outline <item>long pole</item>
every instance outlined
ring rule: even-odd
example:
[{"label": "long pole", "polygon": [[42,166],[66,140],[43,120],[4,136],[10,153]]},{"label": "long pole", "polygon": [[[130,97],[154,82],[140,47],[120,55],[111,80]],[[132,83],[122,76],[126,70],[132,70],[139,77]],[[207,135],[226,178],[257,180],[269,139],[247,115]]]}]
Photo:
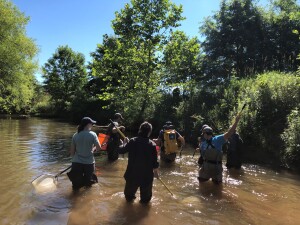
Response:
[{"label": "long pole", "polygon": [[164,182],[160,179],[162,178],[157,178],[165,187],[170,193],[172,196],[174,195]]},{"label": "long pole", "polygon": [[115,127],[120,135],[125,139],[126,137],[120,129],[116,126],[114,122],[110,119],[111,122]]},{"label": "long pole", "polygon": [[244,109],[246,105],[246,104],[245,102],[241,110],[238,115],[242,115],[241,114]]},{"label": "long pole", "polygon": [[70,166],[62,171],[55,175],[55,179],[56,178],[60,175],[68,170],[73,166],[71,164]]},{"label": "long pole", "polygon": [[193,158],[196,152],[196,147],[195,150],[194,150],[192,158]]},{"label": "long pole", "polygon": [[103,126],[93,125],[93,127],[100,128],[108,128],[108,126]]}]

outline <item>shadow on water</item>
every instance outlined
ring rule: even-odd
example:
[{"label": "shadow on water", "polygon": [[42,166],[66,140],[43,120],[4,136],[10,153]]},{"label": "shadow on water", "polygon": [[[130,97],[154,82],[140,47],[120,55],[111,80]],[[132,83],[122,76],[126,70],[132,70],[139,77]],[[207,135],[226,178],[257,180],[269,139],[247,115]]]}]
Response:
[{"label": "shadow on water", "polygon": [[143,220],[147,217],[151,208],[151,205],[145,205],[137,203],[138,204],[128,203],[124,200],[124,202],[120,204],[119,208],[112,212],[111,216],[109,220],[111,224],[122,224],[126,225],[137,224],[142,224]]},{"label": "shadow on water", "polygon": [[[143,224],[143,220],[147,217],[149,212],[151,208],[151,205],[145,205],[137,203],[127,203],[121,193],[117,193],[116,195],[110,197],[102,196],[100,200],[99,196],[95,195],[99,190],[99,186],[94,186],[89,189],[83,189],[79,192],[75,194],[74,193],[70,194],[70,200],[72,207],[70,211],[68,220],[67,225],[80,225],[85,224],[94,225],[99,224],[103,225],[118,224],[128,225],[133,224]],[[113,201],[116,200],[113,207],[111,207],[111,201]]]},{"label": "shadow on water", "polygon": [[26,120],[0,120],[0,136],[1,140],[0,153],[0,175],[1,179],[0,188],[0,224],[56,225],[61,224],[75,225],[80,224],[100,225],[111,224],[161,224],[165,225],[200,224],[246,224],[299,224],[300,218],[299,210],[300,190],[300,180],[299,175],[292,174],[287,171],[280,171],[261,166],[245,163],[240,171],[223,169],[223,185],[215,185],[210,181],[199,184],[197,179],[198,173],[197,157],[192,157],[194,150],[186,148],[181,158],[177,158],[174,164],[160,163],[160,177],[175,196],[171,196],[164,186],[156,179],[154,180],[153,193],[153,198],[148,206],[140,205],[138,192],[136,201],[132,204],[127,204],[123,192],[125,184],[123,176],[128,161],[126,155],[113,163],[108,162],[106,154],[100,154],[96,158],[96,171],[99,183],[88,189],[82,189],[77,195],[73,195],[71,184],[66,175],[62,174],[59,178],[57,188],[46,193],[37,193],[31,186],[31,181],[37,176],[45,173],[54,175],[68,167],[70,163],[70,158],[66,156],[72,136],[76,130],[75,126],[48,120],[31,118]]},{"label": "shadow on water", "polygon": [[210,198],[217,199],[222,199],[223,195],[222,194],[223,188],[223,184],[218,184],[218,185],[213,183],[209,181],[205,182],[204,182],[200,184],[199,185],[199,189],[198,193],[201,197],[206,199]]}]

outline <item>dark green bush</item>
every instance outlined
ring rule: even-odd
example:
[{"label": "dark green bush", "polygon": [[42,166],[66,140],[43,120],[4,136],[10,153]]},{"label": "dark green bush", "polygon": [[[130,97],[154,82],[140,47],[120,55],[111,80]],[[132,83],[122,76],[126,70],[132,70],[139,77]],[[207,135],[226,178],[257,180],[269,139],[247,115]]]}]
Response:
[{"label": "dark green bush", "polygon": [[291,112],[288,116],[288,125],[281,136],[284,142],[285,146],[284,150],[282,152],[282,158],[283,162],[286,167],[294,169],[300,171],[300,113],[299,108],[297,108]]}]

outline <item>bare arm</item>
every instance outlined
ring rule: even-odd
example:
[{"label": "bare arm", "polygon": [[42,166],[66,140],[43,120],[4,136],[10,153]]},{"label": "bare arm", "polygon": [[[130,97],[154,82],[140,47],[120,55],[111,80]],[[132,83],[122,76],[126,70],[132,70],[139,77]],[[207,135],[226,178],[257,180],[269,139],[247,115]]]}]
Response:
[{"label": "bare arm", "polygon": [[233,134],[236,129],[238,123],[240,119],[241,114],[240,116],[240,114],[236,116],[235,121],[234,123],[224,135],[224,139],[227,141],[232,134]]},{"label": "bare arm", "polygon": [[101,151],[101,145],[98,141],[95,145],[95,147],[94,151]]},{"label": "bare arm", "polygon": [[181,143],[182,147],[183,146],[185,145],[185,141],[184,137],[180,135],[178,138],[178,139]]},{"label": "bare arm", "polygon": [[74,156],[76,149],[74,143],[72,143],[70,149],[70,155],[73,156]]},{"label": "bare arm", "polygon": [[157,139],[153,139],[153,140],[156,144],[156,145],[160,146],[161,144],[161,139],[158,137]]}]

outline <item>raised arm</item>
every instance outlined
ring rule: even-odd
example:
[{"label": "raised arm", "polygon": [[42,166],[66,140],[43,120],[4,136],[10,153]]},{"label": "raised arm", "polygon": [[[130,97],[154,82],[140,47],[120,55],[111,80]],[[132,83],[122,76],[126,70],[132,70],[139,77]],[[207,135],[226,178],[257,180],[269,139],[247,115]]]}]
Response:
[{"label": "raised arm", "polygon": [[236,128],[241,116],[241,114],[238,114],[235,119],[235,122],[234,123],[224,135],[224,139],[227,141],[232,134],[233,134],[236,129]]}]

